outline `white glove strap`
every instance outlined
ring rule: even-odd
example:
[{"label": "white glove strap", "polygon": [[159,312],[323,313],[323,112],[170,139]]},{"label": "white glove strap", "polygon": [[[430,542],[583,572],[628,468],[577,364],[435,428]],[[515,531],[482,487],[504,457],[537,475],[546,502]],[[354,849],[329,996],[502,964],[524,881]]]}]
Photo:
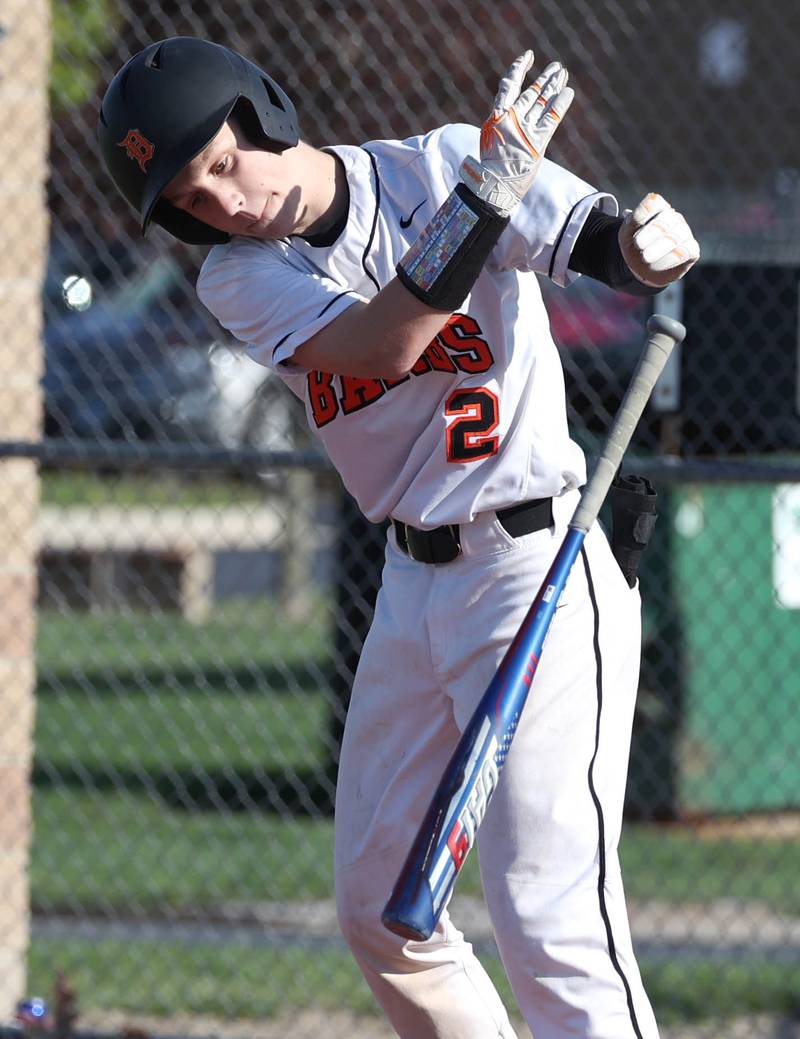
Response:
[{"label": "white glove strap", "polygon": [[471,191],[495,210],[501,217],[508,217],[519,201],[519,195],[510,189],[506,181],[498,177],[489,169],[472,156],[468,156],[463,160],[460,170],[461,179]]}]

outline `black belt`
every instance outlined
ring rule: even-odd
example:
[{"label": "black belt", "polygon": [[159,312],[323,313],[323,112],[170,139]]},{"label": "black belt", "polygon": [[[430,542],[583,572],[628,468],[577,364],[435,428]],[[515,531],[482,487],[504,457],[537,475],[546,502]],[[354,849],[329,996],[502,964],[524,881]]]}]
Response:
[{"label": "black belt", "polygon": [[[392,518],[398,547],[415,561],[431,564],[447,563],[456,559],[461,552],[459,526],[455,524],[442,526],[429,530],[420,530]],[[552,498],[529,500],[497,511],[496,515],[503,528],[514,538],[553,526]]]}]

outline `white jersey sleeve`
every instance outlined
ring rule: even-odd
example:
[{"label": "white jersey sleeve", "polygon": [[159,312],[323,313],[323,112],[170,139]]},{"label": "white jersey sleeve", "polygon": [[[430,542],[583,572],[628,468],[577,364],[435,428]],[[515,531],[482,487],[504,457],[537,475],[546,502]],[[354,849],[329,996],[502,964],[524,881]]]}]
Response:
[{"label": "white jersey sleeve", "polygon": [[533,271],[547,277],[560,286],[565,287],[581,276],[569,269],[568,265],[573,247],[590,211],[595,207],[610,215],[616,215],[618,207],[614,197],[606,193],[595,191],[589,184],[545,158],[531,189],[512,215],[510,225],[502,236],[489,261],[499,270]]},{"label": "white jersey sleeve", "polygon": [[258,241],[238,238],[232,243],[214,248],[201,269],[197,289],[200,300],[235,337],[247,345],[250,356],[259,363],[269,366],[288,361],[296,348],[315,334],[355,301],[363,298],[359,293],[339,284],[285,241],[273,242],[266,248]]}]

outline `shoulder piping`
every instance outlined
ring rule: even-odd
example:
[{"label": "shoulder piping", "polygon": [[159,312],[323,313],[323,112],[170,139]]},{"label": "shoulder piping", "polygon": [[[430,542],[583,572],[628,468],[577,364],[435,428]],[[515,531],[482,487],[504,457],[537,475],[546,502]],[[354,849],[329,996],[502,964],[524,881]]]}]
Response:
[{"label": "shoulder piping", "polygon": [[332,298],[322,309],[317,316],[317,318],[321,317],[328,309],[340,299],[344,296],[349,295],[349,290],[344,290]]},{"label": "shoulder piping", "polygon": [[[349,294],[349,290],[345,290],[330,299],[318,314],[316,319],[320,318],[324,313],[340,299]],[[275,353],[285,341],[291,337],[297,330],[294,329],[284,335],[272,350],[273,358]]]},{"label": "shoulder piping", "polygon": [[380,206],[380,180],[376,161],[374,156],[368,149],[364,148],[370,160],[374,177],[375,187],[375,207],[372,225],[368,239],[362,257],[362,268],[379,292],[381,287],[376,277],[366,266],[366,260],[373,244],[377,224],[378,214]]}]

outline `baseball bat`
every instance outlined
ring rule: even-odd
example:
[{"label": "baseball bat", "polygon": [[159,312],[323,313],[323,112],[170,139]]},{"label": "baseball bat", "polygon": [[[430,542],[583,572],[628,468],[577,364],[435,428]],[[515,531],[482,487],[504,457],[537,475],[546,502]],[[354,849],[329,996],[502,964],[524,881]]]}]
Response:
[{"label": "baseball bat", "polygon": [[648,337],[629,386],[558,551],[531,606],[452,755],[381,916],[385,928],[405,939],[423,941],[430,937],[471,847],[497,783],[533,680],[545,640],[561,594],[588,531],[595,521],[653,388],[674,346],[685,337],[685,328],[675,320],[656,313],[647,322]]}]

